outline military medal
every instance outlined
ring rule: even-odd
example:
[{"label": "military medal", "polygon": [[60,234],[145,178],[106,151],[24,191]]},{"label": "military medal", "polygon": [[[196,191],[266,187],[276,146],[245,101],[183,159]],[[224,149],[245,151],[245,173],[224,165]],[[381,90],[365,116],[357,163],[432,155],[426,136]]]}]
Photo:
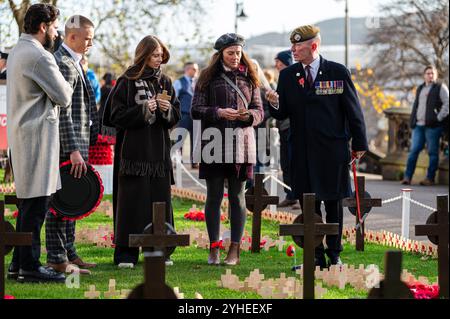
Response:
[{"label": "military medal", "polygon": [[343,81],[341,80],[339,81],[319,81],[315,82],[315,89],[316,95],[325,95],[342,94],[344,89],[343,86]]}]

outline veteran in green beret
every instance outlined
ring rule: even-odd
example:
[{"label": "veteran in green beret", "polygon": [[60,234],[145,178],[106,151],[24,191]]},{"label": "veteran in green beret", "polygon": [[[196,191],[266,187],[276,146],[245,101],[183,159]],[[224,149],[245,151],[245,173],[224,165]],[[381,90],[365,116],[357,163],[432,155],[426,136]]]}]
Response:
[{"label": "veteran in green beret", "polygon": [[[316,266],[326,267],[332,264],[341,264],[343,213],[341,199],[351,195],[351,184],[349,172],[349,165],[353,155],[359,159],[368,148],[364,118],[358,97],[349,71],[344,65],[327,60],[319,54],[321,40],[319,27],[306,25],[297,28],[291,33],[290,40],[292,44],[291,50],[295,61],[297,62],[281,71],[277,89],[267,92],[266,96],[271,104],[270,112],[273,117],[279,120],[290,119],[291,130],[290,141],[291,155],[291,186],[295,195],[303,206],[303,193],[316,193],[316,213],[322,215],[320,202],[324,202],[327,223],[339,223],[339,234],[326,236],[326,251],[323,244],[316,248],[315,257]],[[328,263],[324,255],[328,255]]]}]

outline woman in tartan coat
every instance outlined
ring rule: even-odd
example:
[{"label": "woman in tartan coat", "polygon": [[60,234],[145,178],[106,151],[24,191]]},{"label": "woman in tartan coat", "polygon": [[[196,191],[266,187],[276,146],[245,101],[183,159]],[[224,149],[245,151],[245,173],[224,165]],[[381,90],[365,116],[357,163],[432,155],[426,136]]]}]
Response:
[{"label": "woman in tartan coat", "polygon": [[[223,196],[225,178],[228,183],[228,196],[230,203],[231,243],[227,256],[224,261],[226,265],[234,265],[239,263],[239,248],[246,218],[245,191],[246,180],[252,177],[252,168],[256,161],[256,145],[254,129],[263,119],[263,111],[257,73],[252,63],[243,51],[244,39],[236,34],[225,34],[217,40],[214,47],[217,51],[213,56],[208,67],[202,71],[196,86],[192,103],[191,113],[193,120],[201,120],[202,140],[202,155],[199,171],[200,178],[205,179],[207,186],[207,199],[205,207],[205,216],[210,242],[210,253],[207,264],[219,265],[220,261],[218,242],[220,226],[220,207]],[[212,144],[221,149],[213,148],[213,155],[209,150]],[[208,132],[216,132],[213,137],[208,138]],[[216,139],[220,133],[221,140],[218,144]],[[226,137],[232,135],[232,140]]]}]

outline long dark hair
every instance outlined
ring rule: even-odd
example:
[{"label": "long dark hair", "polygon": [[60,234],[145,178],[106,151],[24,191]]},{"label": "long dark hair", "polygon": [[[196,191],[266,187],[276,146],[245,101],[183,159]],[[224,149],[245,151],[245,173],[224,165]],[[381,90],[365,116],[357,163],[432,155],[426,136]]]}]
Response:
[{"label": "long dark hair", "polygon": [[150,35],[143,38],[139,43],[136,48],[135,53],[134,64],[128,68],[124,75],[126,77],[131,80],[135,80],[140,78],[143,74],[147,66],[147,63],[151,55],[159,45],[163,51],[163,59],[162,64],[166,64],[170,58],[170,54],[168,49],[164,43],[156,36]]},{"label": "long dark hair", "polygon": [[[201,71],[197,84],[198,88],[201,90],[205,89],[213,78],[216,77],[223,71],[222,62],[223,49],[214,53],[207,67]],[[243,50],[240,63],[245,65],[247,68],[247,75],[253,87],[259,87],[260,83],[257,72],[253,64],[247,55]]]}]

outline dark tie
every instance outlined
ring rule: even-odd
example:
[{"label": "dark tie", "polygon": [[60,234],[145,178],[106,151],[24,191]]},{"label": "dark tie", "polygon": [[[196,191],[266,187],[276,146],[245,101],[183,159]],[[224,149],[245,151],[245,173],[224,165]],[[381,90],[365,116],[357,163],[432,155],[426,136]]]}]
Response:
[{"label": "dark tie", "polygon": [[308,64],[305,68],[307,72],[307,81],[309,85],[309,87],[310,89],[313,85],[313,80],[311,72],[311,66],[309,65]]}]

